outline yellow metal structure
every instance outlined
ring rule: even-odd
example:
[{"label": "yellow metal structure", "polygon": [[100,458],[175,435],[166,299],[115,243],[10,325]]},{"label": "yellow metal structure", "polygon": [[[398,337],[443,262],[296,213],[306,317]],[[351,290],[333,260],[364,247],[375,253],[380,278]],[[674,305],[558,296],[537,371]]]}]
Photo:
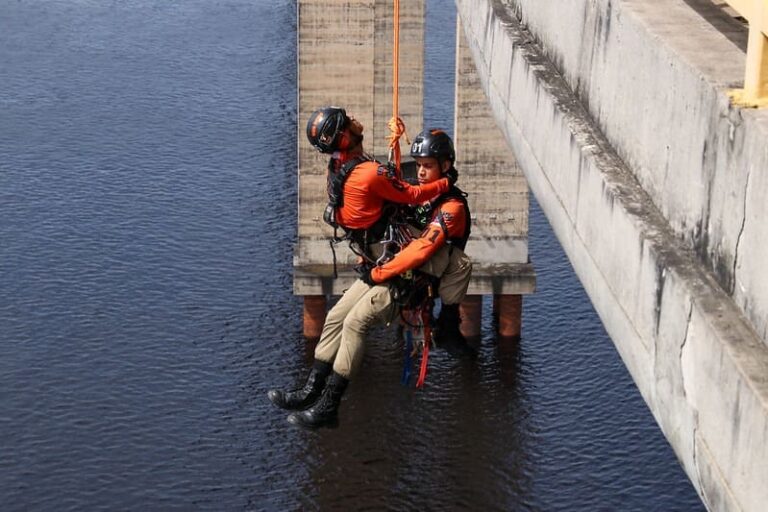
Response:
[{"label": "yellow metal structure", "polygon": [[730,95],[735,103],[747,106],[768,106],[768,0],[724,0],[749,22],[749,33],[746,68],[744,83],[744,89],[731,90]]}]

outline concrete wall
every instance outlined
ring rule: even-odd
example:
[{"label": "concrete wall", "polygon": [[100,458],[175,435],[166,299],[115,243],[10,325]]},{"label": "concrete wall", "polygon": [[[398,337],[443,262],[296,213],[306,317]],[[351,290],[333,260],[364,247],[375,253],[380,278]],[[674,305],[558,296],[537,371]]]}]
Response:
[{"label": "concrete wall", "polygon": [[[768,113],[730,107],[724,89],[740,81],[744,56],[739,47],[739,32],[692,0],[644,2],[631,0],[518,0],[457,0],[460,16],[484,88],[496,118],[575,269],[645,399],[707,507],[713,510],[763,510],[768,500],[768,347],[765,340],[768,317],[768,272],[760,265],[768,243],[766,219],[768,182]],[[726,37],[712,25],[726,25],[732,32]]]},{"label": "concrete wall", "polygon": [[624,160],[674,230],[712,270],[723,289],[734,298],[766,343],[768,328],[768,271],[762,263],[768,229],[768,202],[764,199],[768,184],[768,112],[730,107],[725,90],[743,84],[747,30],[706,0],[669,0],[650,2],[639,0],[586,0],[566,2],[555,0],[520,0],[514,2],[524,24],[596,122],[620,158]]}]

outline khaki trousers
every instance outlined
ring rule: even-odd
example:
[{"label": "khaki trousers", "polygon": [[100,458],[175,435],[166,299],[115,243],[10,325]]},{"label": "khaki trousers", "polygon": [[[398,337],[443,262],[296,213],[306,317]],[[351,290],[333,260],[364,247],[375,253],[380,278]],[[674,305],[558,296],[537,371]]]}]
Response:
[{"label": "khaki trousers", "polygon": [[[391,322],[399,313],[399,308],[392,300],[388,284],[384,284],[371,287],[358,279],[353,283],[327,315],[320,339],[315,350],[315,358],[333,364],[333,370],[342,376],[349,379],[358,369],[363,357],[365,338],[368,329],[374,325]],[[444,304],[456,304],[462,301],[467,290],[471,274],[472,266],[470,258],[460,249],[444,246],[418,270],[440,278],[439,296]]]},{"label": "khaki trousers", "polygon": [[348,379],[355,373],[361,363],[364,352],[365,335],[371,326],[391,321],[398,313],[398,307],[392,300],[388,284],[384,284],[371,287],[358,278],[328,313],[319,341],[315,349],[315,359],[333,363],[333,371]]},{"label": "khaki trousers", "polygon": [[443,304],[458,304],[463,300],[466,294],[471,277],[472,267],[471,259],[460,248],[448,246],[442,246],[419,270],[440,279],[438,294]]}]

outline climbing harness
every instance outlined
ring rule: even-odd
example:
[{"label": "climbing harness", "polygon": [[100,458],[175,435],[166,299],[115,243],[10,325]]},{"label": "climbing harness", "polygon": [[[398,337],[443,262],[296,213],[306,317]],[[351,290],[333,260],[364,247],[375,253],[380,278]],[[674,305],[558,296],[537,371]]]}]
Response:
[{"label": "climbing harness", "polygon": [[[409,384],[413,357],[420,351],[422,355],[420,372],[416,384],[417,389],[422,387],[425,381],[430,346],[434,343],[432,335],[434,296],[433,291],[439,287],[439,279],[415,270],[407,272],[394,280],[393,291],[393,300],[400,305],[404,333],[405,349],[403,371],[400,381],[405,385]],[[451,252],[454,246],[464,250],[471,231],[471,220],[468,214],[467,194],[453,186],[450,190],[429,204],[421,205],[411,210],[407,220],[418,229],[424,229],[436,218],[446,238],[446,242]],[[462,202],[466,214],[466,226],[462,236],[449,238],[447,226],[441,206],[448,199],[456,199]],[[420,343],[417,339],[420,332],[422,336]]]}]

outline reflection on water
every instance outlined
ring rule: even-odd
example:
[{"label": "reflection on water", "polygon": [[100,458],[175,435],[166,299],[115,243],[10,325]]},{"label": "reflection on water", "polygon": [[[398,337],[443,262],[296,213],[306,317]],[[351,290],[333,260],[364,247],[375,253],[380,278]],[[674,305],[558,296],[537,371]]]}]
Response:
[{"label": "reflection on water", "polygon": [[[267,388],[297,382],[308,369],[312,349],[301,338],[301,301],[291,295],[291,258],[296,226],[295,133],[295,1],[207,0],[102,2],[0,2],[0,290],[0,508],[4,510],[438,510],[696,510],[702,507],[645,407],[538,209],[531,214],[531,253],[539,275],[539,291],[524,302],[524,336],[519,346],[496,344],[487,303],[480,358],[472,363],[453,361],[441,352],[433,353],[426,389],[419,391],[399,385],[402,358],[387,330],[373,332],[363,368],[342,403],[340,428],[312,433],[288,428],[285,416],[264,398]],[[427,41],[427,124],[450,127],[452,31],[431,31]],[[453,27],[453,12],[430,0],[430,27]]]}]

